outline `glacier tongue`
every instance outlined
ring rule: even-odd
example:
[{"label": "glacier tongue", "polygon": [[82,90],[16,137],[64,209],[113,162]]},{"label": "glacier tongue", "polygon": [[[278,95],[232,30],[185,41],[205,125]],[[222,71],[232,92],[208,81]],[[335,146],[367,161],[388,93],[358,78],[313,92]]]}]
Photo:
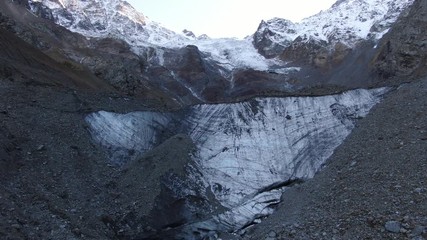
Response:
[{"label": "glacier tongue", "polygon": [[[257,98],[246,102],[225,104],[197,105],[178,113],[138,112],[126,114],[99,112],[91,114],[86,117],[93,139],[101,145],[107,148],[114,157],[126,157],[123,153],[133,151],[139,156],[159,143],[158,135],[166,129],[189,135],[198,148],[193,157],[195,165],[203,177],[201,189],[209,187],[218,201],[230,210],[205,221],[190,226],[207,229],[206,225],[229,231],[238,229],[243,227],[258,217],[271,214],[271,205],[276,204],[285,188],[274,187],[293,180],[311,178],[320,168],[353,129],[355,120],[365,116],[387,90],[386,88],[369,90],[352,90],[338,95],[315,97]],[[122,152],[118,155],[113,153],[118,151]],[[195,176],[188,176],[189,180]]]},{"label": "glacier tongue", "polygon": [[365,116],[370,108],[377,102],[375,91],[357,90],[334,96],[316,97],[262,98],[252,101],[232,104],[200,105],[193,107],[189,116],[185,121],[187,133],[191,137],[198,147],[198,158],[204,175],[216,197],[227,207],[231,208],[239,205],[246,197],[255,193],[266,186],[298,178],[311,178],[333,151],[344,139],[350,132],[353,127],[353,119]]}]

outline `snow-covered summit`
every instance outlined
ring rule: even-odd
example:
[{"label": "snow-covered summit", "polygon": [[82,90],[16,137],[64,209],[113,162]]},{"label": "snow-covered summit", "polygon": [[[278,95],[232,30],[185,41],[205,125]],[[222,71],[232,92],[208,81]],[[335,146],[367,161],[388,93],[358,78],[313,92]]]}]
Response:
[{"label": "snow-covered summit", "polygon": [[376,40],[380,39],[389,29],[396,20],[402,11],[412,4],[414,0],[339,0],[329,9],[307,18],[298,23],[294,23],[288,20],[277,18],[262,22],[254,36],[255,43],[259,42],[266,38],[273,44],[277,46],[287,47],[293,41],[299,37],[303,41],[313,41],[324,42],[328,44],[332,44],[340,42],[352,48],[358,41],[371,39]]},{"label": "snow-covered summit", "polygon": [[76,32],[88,37],[110,37],[122,39],[132,46],[133,51],[140,55],[141,48],[147,47],[174,48],[179,48],[188,45],[195,45],[202,51],[206,52],[211,55],[212,59],[217,62],[225,68],[231,70],[237,68],[253,68],[259,70],[265,70],[274,63],[266,59],[258,53],[250,41],[246,40],[228,39],[210,39],[207,35],[203,35],[196,37],[188,31],[181,33],[177,33],[161,26],[160,24],[152,21],[132,7],[130,4],[123,0],[29,0],[33,13],[43,9],[50,13],[42,15],[51,15],[52,20],[56,23],[74,32]]},{"label": "snow-covered summit", "polygon": [[152,21],[132,7],[129,3],[123,0],[91,0],[87,1],[79,0],[29,0],[30,6],[35,13],[41,7],[46,8],[51,12],[53,20],[58,24],[74,32],[76,32],[88,37],[113,37],[120,38],[132,45],[166,45],[172,42],[186,41],[186,37],[161,26],[160,24]]}]

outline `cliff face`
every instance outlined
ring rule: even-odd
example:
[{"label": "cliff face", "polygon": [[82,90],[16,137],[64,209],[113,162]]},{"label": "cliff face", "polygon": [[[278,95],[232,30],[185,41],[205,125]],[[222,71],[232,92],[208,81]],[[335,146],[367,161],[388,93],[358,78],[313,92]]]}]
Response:
[{"label": "cliff face", "polygon": [[426,52],[427,48],[427,38],[425,34],[427,30],[427,1],[416,0],[411,9],[406,15],[402,16],[398,22],[393,27],[389,33],[380,41],[376,57],[372,61],[374,74],[383,81],[387,81],[391,78],[397,79],[400,78],[406,78],[406,80],[414,79],[423,76],[426,72],[427,56]]}]

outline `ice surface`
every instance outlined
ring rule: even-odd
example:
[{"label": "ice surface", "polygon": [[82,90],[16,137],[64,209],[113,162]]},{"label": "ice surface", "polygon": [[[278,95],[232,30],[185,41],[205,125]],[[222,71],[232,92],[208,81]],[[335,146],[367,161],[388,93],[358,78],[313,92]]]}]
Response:
[{"label": "ice surface", "polygon": [[[201,189],[209,187],[219,202],[231,210],[216,217],[221,226],[233,226],[233,229],[242,227],[257,216],[270,213],[268,206],[280,200],[281,190],[267,191],[260,190],[292,180],[310,178],[314,175],[353,129],[355,120],[366,115],[386,91],[385,88],[370,90],[354,90],[337,95],[317,97],[259,98],[244,102],[228,104],[196,105],[182,113],[167,113],[139,112],[121,115],[113,113],[101,112],[90,114],[86,119],[90,127],[93,139],[113,153],[118,149],[132,149],[142,153],[154,146],[156,133],[165,129],[171,120],[180,125],[174,125],[175,133],[184,133],[191,137],[198,149],[194,157],[195,165],[203,177]],[[188,176],[191,180],[195,176]]]},{"label": "ice surface", "polygon": [[120,114],[102,111],[91,114],[86,117],[86,121],[90,123],[90,130],[92,137],[96,142],[105,147],[110,148],[110,158],[113,163],[121,165],[127,160],[138,157],[141,154],[153,148],[158,141],[158,133],[165,129],[172,118],[167,114],[152,112],[135,112],[127,114]]}]

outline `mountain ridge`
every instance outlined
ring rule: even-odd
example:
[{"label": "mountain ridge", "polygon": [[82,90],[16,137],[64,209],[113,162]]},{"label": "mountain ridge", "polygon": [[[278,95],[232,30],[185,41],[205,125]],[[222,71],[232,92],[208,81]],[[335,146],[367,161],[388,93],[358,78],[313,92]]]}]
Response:
[{"label": "mountain ridge", "polygon": [[[229,101],[234,98],[241,98],[280,92],[284,95],[306,94],[313,91],[320,86],[324,88],[351,89],[362,87],[373,87],[377,80],[370,65],[370,61],[378,51],[375,47],[378,41],[402,12],[410,6],[413,0],[404,0],[396,3],[392,1],[364,0],[357,1],[353,0],[337,2],[332,8],[305,19],[298,25],[286,20],[276,19],[261,23],[254,35],[243,40],[229,39],[196,39],[175,33],[146,20],[143,15],[121,0],[115,0],[102,4],[97,0],[92,1],[92,5],[87,3],[71,5],[71,9],[67,10],[65,5],[59,5],[53,0],[30,0],[31,10],[41,16],[55,16],[51,20],[73,31],[77,31],[88,37],[109,37],[123,39],[135,54],[144,60],[150,67],[137,75],[147,75],[144,71],[152,72],[151,68],[163,69],[161,78],[183,90],[171,100],[181,105],[190,103],[224,101]],[[192,50],[199,53],[186,56],[199,56],[203,66],[211,66],[193,69],[187,67],[184,73],[165,63],[165,59],[172,56],[163,54],[169,52],[181,52],[189,45],[196,46]],[[84,19],[84,12],[87,7],[89,12],[95,11],[93,19]],[[148,73],[148,81],[155,85],[160,85],[153,74]],[[364,63],[356,71],[351,68],[356,61]],[[211,72],[212,68],[218,77],[212,78],[207,77],[206,72]],[[127,84],[118,82],[116,78],[107,80],[114,81],[116,85]],[[62,19],[72,18],[72,24]],[[189,75],[188,71],[201,73]],[[80,26],[79,21],[88,23]],[[127,18],[118,22],[121,17]],[[128,18],[124,13],[131,14]],[[352,76],[347,81],[346,76]]]},{"label": "mountain ridge", "polygon": [[305,41],[310,41],[325,45],[329,45],[332,49],[335,44],[339,43],[349,48],[354,48],[357,43],[361,41],[368,40],[378,41],[387,32],[391,26],[397,19],[400,13],[406,9],[413,3],[413,0],[398,1],[358,0],[353,0],[349,1],[343,1],[335,3],[330,9],[321,12],[312,16],[308,17],[297,23],[293,23],[288,20],[277,18],[261,22],[256,33],[254,35],[254,43],[257,47],[263,41],[267,41],[271,42],[271,46],[261,46],[257,49],[269,57],[280,56],[280,52],[273,53],[269,48],[281,48],[282,51],[294,42]]}]

